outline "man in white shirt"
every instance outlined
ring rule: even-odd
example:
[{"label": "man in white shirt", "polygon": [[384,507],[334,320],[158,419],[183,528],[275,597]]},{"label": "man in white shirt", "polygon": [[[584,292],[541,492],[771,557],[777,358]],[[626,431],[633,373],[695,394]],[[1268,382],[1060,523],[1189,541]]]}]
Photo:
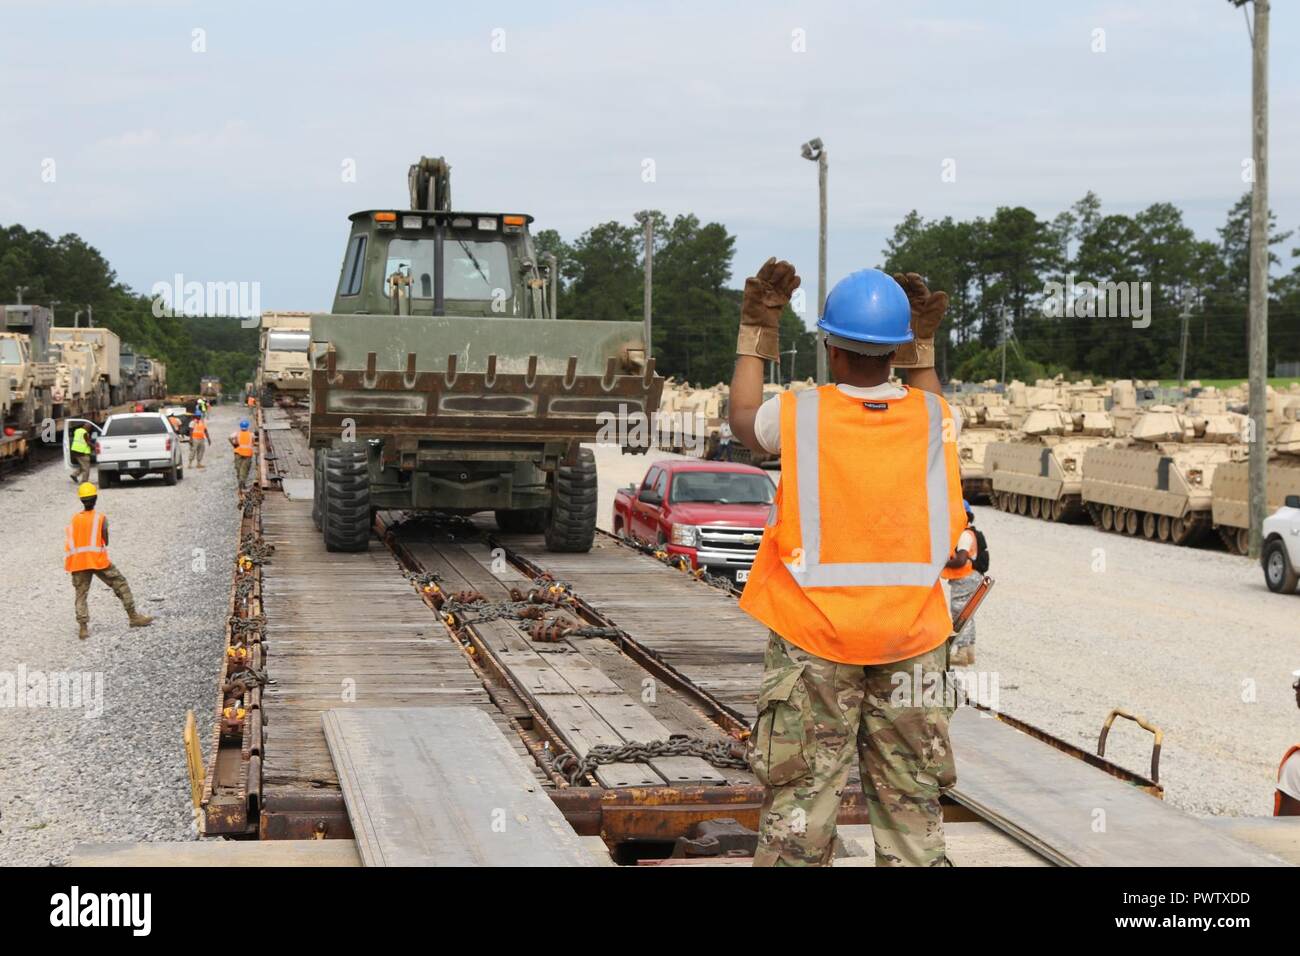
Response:
[{"label": "man in white shirt", "polygon": [[[977,536],[974,529],[974,516],[969,502],[963,500],[968,526],[960,535],[954,554],[946,566],[950,573],[959,574],[969,568],[967,573],[949,578],[950,613],[955,620],[983,580],[983,574],[973,566],[979,553]],[[952,667],[970,667],[975,663],[976,626],[973,617],[954,638],[951,644],[949,662]]]}]

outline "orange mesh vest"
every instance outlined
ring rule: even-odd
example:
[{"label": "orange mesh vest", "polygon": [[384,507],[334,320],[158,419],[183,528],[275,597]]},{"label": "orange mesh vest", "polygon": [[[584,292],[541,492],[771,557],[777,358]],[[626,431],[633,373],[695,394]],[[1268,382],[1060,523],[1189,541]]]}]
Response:
[{"label": "orange mesh vest", "polygon": [[207,435],[206,427],[202,421],[195,421],[191,427],[190,436],[193,441],[202,441],[206,439]]},{"label": "orange mesh vest", "polygon": [[74,516],[65,532],[65,571],[70,572],[106,569],[110,564],[104,534],[104,516],[95,510],[83,511]]},{"label": "orange mesh vest", "polygon": [[[971,547],[968,553],[971,560],[960,569],[943,568],[941,572],[941,577],[948,580],[960,579],[968,576],[974,572],[974,567],[973,563],[979,552],[977,537],[972,543]],[[963,531],[970,526],[966,525],[963,529]]]},{"label": "orange mesh vest", "polygon": [[[1278,779],[1280,783],[1283,768],[1290,757],[1300,751],[1300,745],[1295,745],[1288,749],[1281,762],[1278,769]],[[1281,816],[1282,800],[1282,791],[1275,789],[1274,816]]]},{"label": "orange mesh vest", "polygon": [[896,662],[931,650],[948,639],[952,627],[939,576],[965,526],[955,434],[950,407],[940,396],[909,388],[905,397],[887,400],[860,400],[830,385],[780,395],[781,472],[772,524],[766,529],[739,606],[789,641],[817,656],[841,663],[863,665]]},{"label": "orange mesh vest", "polygon": [[253,436],[251,431],[244,430],[237,433],[237,443],[235,449],[236,454],[245,457],[251,457],[253,454]]}]

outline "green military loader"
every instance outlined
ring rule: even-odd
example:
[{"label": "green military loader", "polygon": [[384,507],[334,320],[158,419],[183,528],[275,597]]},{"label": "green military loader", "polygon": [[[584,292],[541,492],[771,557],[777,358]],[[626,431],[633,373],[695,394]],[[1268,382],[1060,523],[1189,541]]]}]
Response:
[{"label": "green military loader", "polygon": [[368,547],[374,513],[379,510],[466,515],[492,510],[501,530],[543,534],[550,551],[588,551],[595,531],[597,482],[594,455],[579,446],[615,423],[656,411],[663,384],[646,352],[641,323],[556,319],[554,312],[554,266],[539,262],[526,215],[451,210],[449,166],[441,159],[423,159],[410,169],[410,208],[362,211],[354,215],[332,313],[311,315],[310,443],[315,453],[314,521],[331,551],[362,551]]}]

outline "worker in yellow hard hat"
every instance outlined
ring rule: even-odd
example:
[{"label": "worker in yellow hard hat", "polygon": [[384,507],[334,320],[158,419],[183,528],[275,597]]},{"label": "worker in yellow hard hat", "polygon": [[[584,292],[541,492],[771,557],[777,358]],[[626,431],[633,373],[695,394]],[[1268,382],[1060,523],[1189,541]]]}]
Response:
[{"label": "worker in yellow hard hat", "polygon": [[112,589],[125,608],[131,628],[149,626],[153,621],[152,617],[137,612],[133,595],[125,578],[110,561],[108,555],[108,524],[106,516],[96,510],[98,488],[90,482],[79,484],[78,495],[84,509],[72,518],[65,532],[65,571],[71,573],[76,596],[75,607],[80,639],[89,637],[87,597],[93,578],[97,577]]}]

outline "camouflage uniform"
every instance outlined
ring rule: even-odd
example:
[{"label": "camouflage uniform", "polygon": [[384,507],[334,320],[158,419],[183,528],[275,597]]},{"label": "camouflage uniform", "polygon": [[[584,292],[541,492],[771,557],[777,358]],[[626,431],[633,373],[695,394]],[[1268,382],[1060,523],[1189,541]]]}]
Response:
[{"label": "camouflage uniform", "polygon": [[[973,571],[962,578],[954,578],[949,581],[950,603],[951,616],[955,620],[983,579],[979,571]],[[973,617],[952,640],[953,649],[974,645],[976,638],[976,624]]]},{"label": "camouflage uniform", "polygon": [[[947,661],[946,643],[920,656],[890,664],[867,666],[841,664],[812,655],[771,632],[765,658],[758,717],[748,746],[751,767],[766,787],[755,865],[829,865],[832,856],[838,809],[856,750],[875,844],[877,866],[948,866],[939,793],[955,784],[956,772],[948,734],[949,710],[942,705]],[[937,681],[938,696],[911,703],[915,669],[919,666],[926,682]]]},{"label": "camouflage uniform", "polygon": [[125,577],[110,563],[106,568],[99,570],[72,571],[71,576],[75,591],[75,611],[78,624],[87,624],[89,620],[87,597],[93,579],[97,577],[110,587],[121,602],[129,615],[133,617],[136,613],[134,598]]},{"label": "camouflage uniform", "polygon": [[235,468],[238,484],[242,488],[246,485],[253,459],[252,456],[243,456],[235,454]]}]

